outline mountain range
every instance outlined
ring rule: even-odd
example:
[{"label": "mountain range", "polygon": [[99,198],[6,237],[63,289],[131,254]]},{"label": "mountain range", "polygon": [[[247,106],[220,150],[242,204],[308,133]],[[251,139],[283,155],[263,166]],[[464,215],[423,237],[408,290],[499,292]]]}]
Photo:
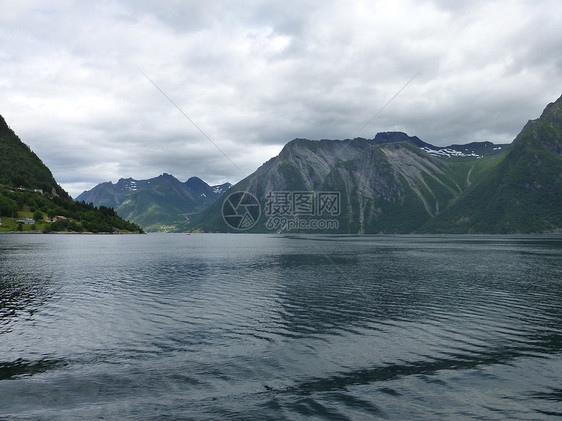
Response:
[{"label": "mountain range", "polygon": [[187,230],[188,223],[193,217],[206,208],[231,187],[231,183],[227,183],[220,185],[210,186],[198,177],[191,177],[186,182],[182,182],[170,174],[165,173],[157,177],[145,180],[136,180],[131,178],[121,179],[116,183],[108,182],[101,183],[91,189],[80,194],[75,200],[79,202],[92,203],[97,206],[105,206],[114,208],[119,215],[142,226],[147,231],[183,231]]},{"label": "mountain range", "polygon": [[356,233],[509,233],[550,232],[562,229],[562,97],[547,106],[540,118],[528,122],[511,145],[501,145],[485,142],[437,147],[400,132],[378,133],[374,139],[320,140],[296,139],[288,143],[277,157],[270,159],[252,174],[233,186],[227,194],[204,211],[193,224],[194,228],[205,231],[234,232],[243,230],[253,232],[281,231]]}]

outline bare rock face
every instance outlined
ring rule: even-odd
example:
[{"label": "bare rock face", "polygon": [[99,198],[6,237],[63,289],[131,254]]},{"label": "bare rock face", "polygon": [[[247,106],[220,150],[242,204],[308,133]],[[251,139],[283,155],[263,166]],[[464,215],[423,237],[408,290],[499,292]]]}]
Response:
[{"label": "bare rock face", "polygon": [[[389,232],[404,233],[413,231],[437,215],[466,189],[466,179],[471,167],[464,164],[459,170],[457,161],[453,162],[444,157],[434,156],[422,148],[436,148],[415,137],[410,137],[403,133],[386,133],[371,140],[366,139],[328,140],[314,141],[303,139],[296,139],[288,143],[277,157],[267,162],[253,174],[235,186],[232,190],[245,190],[256,196],[264,208],[268,195],[272,192],[335,192],[339,194],[341,210],[338,215],[338,232],[353,233],[368,233]],[[221,231],[220,220],[216,216],[219,211],[218,205],[211,208],[202,219],[203,225],[214,217],[214,221],[206,226]]]}]

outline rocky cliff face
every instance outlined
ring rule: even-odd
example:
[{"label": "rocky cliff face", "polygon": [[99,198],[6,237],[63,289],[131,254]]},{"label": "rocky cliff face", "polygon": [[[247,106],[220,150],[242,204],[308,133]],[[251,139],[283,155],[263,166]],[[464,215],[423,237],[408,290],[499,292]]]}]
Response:
[{"label": "rocky cliff face", "polygon": [[342,207],[345,217],[342,228],[349,232],[410,232],[417,227],[420,222],[435,216],[464,190],[456,181],[456,175],[446,162],[430,155],[411,144],[399,142],[371,146],[351,160],[337,164],[324,185],[324,189],[342,191]]},{"label": "rocky cliff face", "polygon": [[[436,150],[440,149],[403,133],[384,133],[371,140],[359,138],[350,140],[328,140],[314,141],[303,139],[296,139],[288,143],[277,157],[267,162],[253,174],[235,186],[232,190],[247,191],[257,197],[263,210],[268,208],[268,197],[273,192],[338,192],[340,207],[337,217],[338,227],[335,231],[348,233],[411,232],[436,216],[468,187],[467,178],[477,159],[481,158],[480,166],[495,159],[496,153],[480,157],[467,155],[462,157],[435,156],[424,149]],[[230,230],[220,216],[220,202],[204,213],[198,224],[204,230]],[[254,229],[260,231],[267,223],[267,215],[262,214],[262,218]]]}]

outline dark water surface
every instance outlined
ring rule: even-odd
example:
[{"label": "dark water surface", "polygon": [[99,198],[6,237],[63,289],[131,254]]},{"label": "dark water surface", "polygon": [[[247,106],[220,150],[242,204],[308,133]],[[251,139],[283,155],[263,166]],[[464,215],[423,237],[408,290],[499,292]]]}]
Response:
[{"label": "dark water surface", "polygon": [[343,236],[205,235],[154,234],[142,236],[0,235],[0,419],[254,419],[258,420],[301,419],[550,419],[562,417],[562,237],[462,236]]}]

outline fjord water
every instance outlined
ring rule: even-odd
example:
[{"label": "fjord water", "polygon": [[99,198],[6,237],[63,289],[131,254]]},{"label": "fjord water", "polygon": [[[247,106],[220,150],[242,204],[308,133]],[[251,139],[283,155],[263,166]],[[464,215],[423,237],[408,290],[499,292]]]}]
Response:
[{"label": "fjord water", "polygon": [[2,235],[0,239],[0,419],[526,419],[547,419],[562,415],[562,242],[561,236],[380,236],[177,234],[154,234],[139,236],[35,235]]}]

